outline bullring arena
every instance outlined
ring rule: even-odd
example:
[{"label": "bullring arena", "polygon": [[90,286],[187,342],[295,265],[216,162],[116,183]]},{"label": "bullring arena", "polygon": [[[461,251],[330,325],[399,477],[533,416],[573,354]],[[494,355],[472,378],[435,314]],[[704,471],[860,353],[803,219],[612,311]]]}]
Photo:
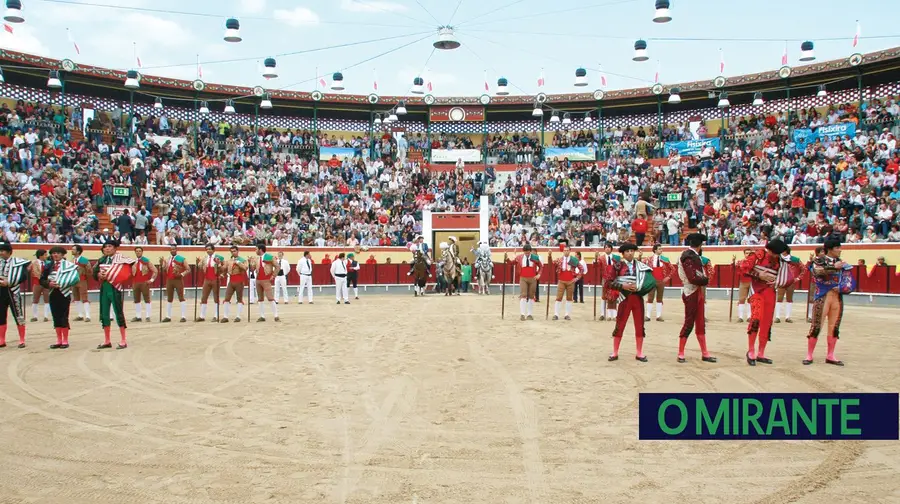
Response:
[{"label": "bullring arena", "polygon": [[101,336],[97,323],[73,323],[72,348],[62,353],[45,350],[53,337],[48,323],[32,324],[29,349],[0,351],[0,434],[4,441],[0,456],[0,502],[225,503],[278,502],[425,503],[514,502],[518,503],[671,502],[738,503],[899,502],[900,446],[895,442],[648,442],[637,441],[637,392],[890,391],[900,387],[897,365],[896,311],[866,307],[847,308],[841,354],[848,366],[801,366],[807,324],[777,325],[771,348],[772,367],[749,368],[742,359],[746,341],[743,325],[728,324],[727,302],[711,300],[709,339],[718,364],[701,363],[693,340],[686,365],[675,364],[675,347],[682,316],[677,298],[668,300],[668,321],[648,323],[647,364],[632,361],[633,346],[626,335],[621,362],[607,363],[612,323],[592,321],[591,300],[576,307],[572,322],[520,322],[515,316],[500,320],[500,297],[495,287],[493,296],[462,295],[458,297],[369,294],[349,305],[332,305],[330,295],[320,295],[314,305],[282,307],[282,323],[198,324],[132,324],[128,351],[93,351]]}]

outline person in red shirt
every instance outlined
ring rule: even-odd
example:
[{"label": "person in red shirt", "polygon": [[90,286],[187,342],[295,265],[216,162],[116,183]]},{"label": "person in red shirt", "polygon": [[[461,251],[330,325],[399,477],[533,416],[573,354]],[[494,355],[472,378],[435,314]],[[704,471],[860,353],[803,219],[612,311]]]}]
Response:
[{"label": "person in red shirt", "polygon": [[566,298],[565,320],[571,320],[571,313],[575,283],[582,277],[580,262],[577,257],[571,255],[567,241],[561,240],[559,246],[562,256],[555,261],[558,282],[556,299],[553,320],[559,320],[559,311],[562,300],[564,294]]},{"label": "person in red shirt", "polygon": [[781,260],[781,256],[787,249],[787,245],[783,241],[776,239],[768,242],[763,250],[756,251],[743,261],[740,268],[740,273],[751,277],[750,287],[751,294],[749,299],[751,310],[748,328],[748,351],[745,356],[749,365],[754,366],[758,363],[772,364],[772,360],[765,357],[765,349],[770,338],[775,310],[776,288],[786,285],[792,280],[788,266]]},{"label": "person in red shirt", "polygon": [[224,316],[221,318],[220,323],[228,323],[230,315],[230,306],[233,295],[237,297],[237,313],[234,322],[241,322],[240,316],[243,311],[243,288],[248,279],[247,272],[249,268],[249,263],[239,255],[239,248],[233,244],[230,249],[231,259],[222,266],[223,270],[228,275],[228,283],[225,290],[225,298],[223,306]]},{"label": "person in red shirt", "polygon": [[600,320],[616,320],[617,316],[617,310],[616,308],[619,292],[612,288],[606,278],[606,271],[614,264],[615,258],[612,245],[608,241],[604,246],[604,254],[600,261],[600,265],[602,277],[602,290],[601,313]]},{"label": "person in red shirt", "polygon": [[366,264],[369,265],[373,265],[377,264],[377,261],[373,254],[366,260]]},{"label": "person in red shirt", "polygon": [[662,255],[663,251],[662,245],[658,243],[653,246],[653,255],[648,259],[644,261],[652,270],[654,278],[656,279],[656,289],[649,293],[646,305],[645,317],[644,321],[651,321],[650,315],[655,301],[656,311],[656,321],[663,322],[663,301],[666,283],[667,285],[671,277],[675,272],[675,269],[668,258]]},{"label": "person in red shirt", "polygon": [[738,268],[739,282],[738,322],[743,324],[745,312],[748,320],[750,315],[750,308],[746,303],[749,296],[751,277],[741,272],[740,269],[744,262],[753,254],[753,250],[748,248],[744,250],[744,259],[736,262],[736,267]]},{"label": "person in red shirt", "polygon": [[330,266],[332,262],[332,261],[329,254],[325,254],[321,264],[324,266]]},{"label": "person in red shirt", "polygon": [[150,287],[158,276],[158,270],[148,257],[144,256],[142,247],[137,247],[134,249],[137,259],[133,266],[133,274],[132,281],[133,297],[135,304],[135,316],[131,322],[140,322],[142,319],[142,304],[144,304],[144,320],[150,323],[151,303]]},{"label": "person in red shirt", "polygon": [[635,235],[636,243],[638,247],[642,246],[644,240],[648,229],[648,223],[643,215],[638,215],[633,221],[631,225],[632,229]]},{"label": "person in red shirt", "polygon": [[[206,314],[210,293],[213,292],[217,312],[220,301],[219,298],[219,280],[220,270],[222,265],[219,259],[215,254],[215,247],[211,244],[206,244],[205,249],[207,256],[201,266],[201,257],[196,257],[196,266],[203,276],[202,291],[200,309],[200,315],[196,321],[201,322],[205,321]],[[218,322],[218,313],[212,319],[213,322]]]},{"label": "person in red shirt", "polygon": [[526,243],[523,247],[523,254],[519,255],[515,260],[516,266],[519,272],[520,284],[520,320],[533,320],[533,308],[538,288],[538,284],[542,269],[542,264],[538,255],[532,252],[532,248],[530,244]]},{"label": "person in red shirt", "polygon": [[165,278],[166,276],[166,293],[167,297],[166,310],[166,317],[160,322],[171,322],[172,310],[172,305],[176,292],[179,298],[181,313],[180,323],[186,322],[187,307],[184,292],[184,278],[190,271],[187,265],[184,257],[178,254],[177,244],[170,247],[170,257],[166,265]]}]

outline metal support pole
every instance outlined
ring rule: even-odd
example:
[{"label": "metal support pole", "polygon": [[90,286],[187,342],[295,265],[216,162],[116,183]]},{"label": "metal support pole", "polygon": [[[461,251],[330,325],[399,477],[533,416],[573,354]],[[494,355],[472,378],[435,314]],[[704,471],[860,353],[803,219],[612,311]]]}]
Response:
[{"label": "metal support pole", "polygon": [[317,125],[317,115],[318,107],[317,102],[314,103],[313,112],[313,137],[317,137],[318,132]]},{"label": "metal support pole", "polygon": [[134,118],[134,90],[129,90],[130,98],[130,108],[128,121],[127,132],[127,137],[128,139],[126,143],[129,147],[132,145],[133,139],[132,129],[132,125]]},{"label": "metal support pole", "polygon": [[787,111],[787,118],[788,138],[791,138],[792,134],[791,123],[792,125],[791,118],[792,111],[791,108],[790,85],[789,78],[786,82],[786,89]]},{"label": "metal support pole", "polygon": [[488,157],[488,140],[487,111],[487,106],[483,106],[483,163],[486,169]]},{"label": "metal support pole", "polygon": [[254,146],[255,152],[258,156],[259,149],[258,148],[258,133],[259,111],[259,104],[258,102],[254,104]]},{"label": "metal support pole", "polygon": [[599,136],[598,145],[599,145],[598,152],[598,156],[600,151],[604,148],[604,144],[605,140],[604,135],[603,119],[602,110],[603,110],[602,105],[598,105],[598,130]]},{"label": "metal support pole", "polygon": [[539,159],[542,161],[544,160],[545,152],[544,148],[545,144],[545,121],[544,114],[541,114],[541,126],[540,145],[540,149],[541,154]]},{"label": "metal support pole", "polygon": [[658,138],[661,143],[663,139],[663,131],[662,123],[663,125],[662,116],[662,104],[661,95],[657,95],[658,108],[657,112],[658,120]]},{"label": "metal support pole", "polygon": [[426,107],[426,139],[427,145],[426,149],[425,162],[430,164],[431,158],[431,140],[430,136],[431,130],[431,121],[430,119],[431,115],[430,111],[431,109],[430,105]]},{"label": "metal support pole", "polygon": [[861,70],[857,69],[857,79],[859,95],[859,98],[860,106],[864,100],[864,98],[862,76]]},{"label": "metal support pole", "polygon": [[374,141],[375,143],[374,134],[374,118],[375,114],[374,110],[370,110],[369,133],[369,159],[372,160],[374,159]]}]

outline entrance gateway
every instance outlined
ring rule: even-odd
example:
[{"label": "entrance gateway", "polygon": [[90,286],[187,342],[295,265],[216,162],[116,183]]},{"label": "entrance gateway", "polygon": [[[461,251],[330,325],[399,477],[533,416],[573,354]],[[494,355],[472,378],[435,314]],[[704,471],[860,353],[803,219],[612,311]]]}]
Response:
[{"label": "entrance gateway", "polygon": [[432,259],[436,261],[440,258],[441,251],[439,247],[441,242],[448,242],[449,236],[455,236],[458,240],[461,260],[468,258],[470,264],[474,264],[474,254],[470,249],[477,248],[479,241],[489,239],[489,221],[490,209],[487,195],[481,195],[479,202],[479,212],[433,212],[429,210],[423,210],[423,225],[422,234],[433,255]]}]

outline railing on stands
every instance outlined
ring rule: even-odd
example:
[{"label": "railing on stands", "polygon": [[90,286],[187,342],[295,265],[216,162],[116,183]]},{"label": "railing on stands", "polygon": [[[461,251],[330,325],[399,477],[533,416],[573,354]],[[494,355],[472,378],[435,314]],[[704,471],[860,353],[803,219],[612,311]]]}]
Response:
[{"label": "railing on stands", "polygon": [[[875,266],[870,273],[865,266],[854,266],[852,273],[857,282],[857,293],[877,295],[890,294],[900,294],[900,277],[896,277],[896,266]],[[371,287],[413,285],[413,277],[409,275],[410,264],[405,263],[397,264],[361,264],[359,274],[359,285]],[[710,288],[738,288],[739,276],[732,265],[715,265],[715,274],[709,285]],[[504,268],[502,263],[495,263],[493,284],[498,285],[504,283],[512,285],[518,282],[518,277],[514,277],[515,265],[511,262]],[[330,272],[330,264],[314,264],[312,277],[314,286],[328,286],[333,284]],[[602,284],[602,271],[597,271],[598,265],[590,263],[584,279],[585,285],[592,286]],[[200,272],[194,273],[195,265],[190,265],[191,271],[184,279],[185,288],[202,287],[203,280]],[[541,285],[557,283],[556,271],[551,268],[544,268],[540,280]],[[287,284],[292,287],[299,287],[300,277],[293,265],[287,276]],[[798,290],[805,291],[809,289],[810,283],[809,275],[804,275]],[[683,286],[677,275],[672,277],[666,286],[676,288]],[[89,277],[88,282],[89,290],[99,290],[99,282]],[[432,266],[430,284],[436,280],[436,267]],[[31,290],[33,278],[27,279],[27,291]],[[153,285],[153,289],[161,285]]]}]

